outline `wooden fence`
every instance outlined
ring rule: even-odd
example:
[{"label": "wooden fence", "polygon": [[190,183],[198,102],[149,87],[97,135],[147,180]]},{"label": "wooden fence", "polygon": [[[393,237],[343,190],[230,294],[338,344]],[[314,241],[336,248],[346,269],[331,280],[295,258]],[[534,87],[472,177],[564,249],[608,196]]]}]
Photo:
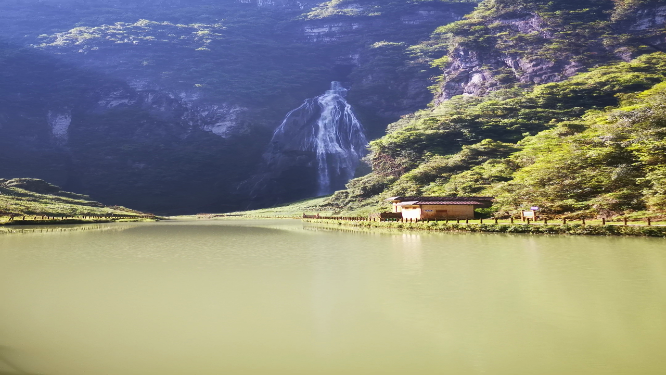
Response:
[{"label": "wooden fence", "polygon": [[[354,217],[332,216],[308,215],[303,214],[303,219],[318,220],[360,221],[383,222],[394,222],[411,223],[428,222],[461,223],[470,224],[470,221],[476,221],[480,224],[513,224],[520,223],[528,225],[532,224],[555,225],[564,225],[578,223],[582,224],[583,226],[587,225],[590,219],[580,218],[582,219],[553,219],[543,218],[532,219],[528,218],[524,219],[517,219],[513,218],[503,219],[496,218],[484,219],[462,219],[458,218],[438,219],[413,219],[382,217]],[[639,222],[635,221],[630,221],[626,218],[622,218],[622,221],[618,222],[625,226],[632,224],[637,225],[644,225],[651,226],[654,219],[646,218]],[[601,221],[600,225],[606,225],[610,223],[606,218],[596,219]],[[500,223],[501,219],[505,223]]]}]

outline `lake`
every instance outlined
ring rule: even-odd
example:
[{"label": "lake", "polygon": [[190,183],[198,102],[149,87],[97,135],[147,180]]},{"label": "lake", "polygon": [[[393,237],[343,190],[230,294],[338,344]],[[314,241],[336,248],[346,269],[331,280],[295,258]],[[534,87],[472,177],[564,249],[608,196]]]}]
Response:
[{"label": "lake", "polygon": [[494,234],[352,231],[304,224],[297,220],[120,223],[70,227],[12,228],[16,233],[0,233],[0,374],[124,375],[243,374],[531,374],[665,374],[666,361],[666,240],[655,238],[544,236]]}]

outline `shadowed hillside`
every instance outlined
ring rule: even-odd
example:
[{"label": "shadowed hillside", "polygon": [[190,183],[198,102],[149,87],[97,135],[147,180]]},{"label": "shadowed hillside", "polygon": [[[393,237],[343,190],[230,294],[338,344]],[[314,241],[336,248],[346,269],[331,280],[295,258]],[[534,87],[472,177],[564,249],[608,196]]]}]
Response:
[{"label": "shadowed hillside", "polygon": [[39,179],[23,178],[10,179],[0,179],[0,217],[17,216],[44,216],[55,217],[92,216],[133,216],[140,217],[146,214],[137,211],[117,206],[108,206],[92,200],[87,196],[63,191],[59,187]]}]

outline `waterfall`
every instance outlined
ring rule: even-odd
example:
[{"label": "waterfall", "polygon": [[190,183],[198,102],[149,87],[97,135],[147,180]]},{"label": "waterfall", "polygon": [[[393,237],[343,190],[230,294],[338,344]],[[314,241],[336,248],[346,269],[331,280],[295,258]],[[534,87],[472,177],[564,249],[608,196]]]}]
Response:
[{"label": "waterfall", "polygon": [[271,141],[271,147],[267,153],[268,164],[277,167],[283,163],[278,159],[289,158],[291,154],[312,153],[312,159],[308,162],[316,164],[317,176],[317,195],[327,195],[343,187],[353,176],[361,158],[365,155],[367,142],[364,129],[354,114],[351,106],[345,99],[347,91],[340,83],[333,81],[329,91],[315,98],[308,99],[299,107],[289,112],[281,124],[276,130]]}]

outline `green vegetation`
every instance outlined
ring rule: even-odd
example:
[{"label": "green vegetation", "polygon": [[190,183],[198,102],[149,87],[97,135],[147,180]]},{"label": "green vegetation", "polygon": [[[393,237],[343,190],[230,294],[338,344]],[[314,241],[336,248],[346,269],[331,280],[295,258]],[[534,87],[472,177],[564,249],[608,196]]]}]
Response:
[{"label": "green vegetation", "polygon": [[[460,14],[466,13],[476,1],[355,1],[350,9],[344,8],[349,2],[336,0],[321,5],[313,10],[292,8],[277,9],[258,7],[233,1],[188,6],[162,7],[141,6],[122,8],[110,8],[91,2],[88,7],[67,7],[59,12],[46,5],[7,5],[11,10],[14,6],[22,11],[31,10],[28,14],[6,14],[7,22],[16,23],[16,17],[27,17],[16,32],[22,44],[29,40],[36,47],[44,51],[53,52],[74,60],[105,60],[102,65],[116,77],[140,77],[167,89],[202,92],[210,100],[229,100],[244,104],[276,100],[283,95],[299,101],[321,91],[332,80],[347,77],[331,77],[341,57],[370,49],[375,42],[405,43],[400,51],[390,51],[397,67],[409,60],[405,54],[407,46],[425,39],[438,24],[436,16],[407,26],[399,20],[406,14],[416,13],[419,6],[458,6]],[[303,30],[308,27],[319,28],[322,22],[355,22],[356,11],[352,9],[375,9],[361,14],[367,16],[383,15],[381,24],[364,23],[362,33],[348,33],[351,24],[343,23],[339,34],[325,43],[309,44]],[[36,17],[44,21],[34,22]]]},{"label": "green vegetation", "polygon": [[[248,206],[252,198],[255,207],[274,198],[252,197],[237,185],[253,176],[274,130],[288,111],[329,88],[332,80],[342,81],[351,89],[348,97],[371,137],[378,137],[399,115],[424,107],[431,99],[426,80],[435,71],[422,62],[411,62],[408,47],[428,37],[436,27],[472,10],[474,3],[396,1],[390,3],[376,2],[387,10],[382,17],[333,16],[308,19],[302,16],[309,8],[275,6],[260,7],[234,0],[216,1],[167,2],[161,6],[144,3],[92,1],[65,4],[4,1],[0,21],[5,26],[0,43],[0,80],[7,85],[0,85],[0,174],[5,177],[30,175],[131,207],[170,214],[207,211],[227,212]],[[61,115],[72,116],[67,138],[55,140],[44,120]],[[228,139],[209,131],[228,125]],[[423,16],[419,13],[423,4],[434,13]],[[287,180],[284,191],[303,181]],[[415,18],[414,22],[403,22],[403,15]],[[387,11],[394,6],[402,11]]]},{"label": "green vegetation", "polygon": [[114,206],[109,207],[91,200],[86,196],[63,191],[58,187],[41,180],[28,178],[17,178],[15,179],[0,179],[0,222],[6,223],[12,217],[26,217],[32,223],[37,216],[41,223],[44,215],[53,218],[70,218],[86,216],[103,217],[113,216],[122,217],[147,218],[146,214],[122,207]]},{"label": "green vegetation", "polygon": [[560,121],[566,121],[578,118],[588,110],[619,105],[619,94],[647,89],[666,78],[666,61],[662,53],[644,56],[630,63],[621,63],[594,69],[587,73],[580,74],[562,82],[546,84],[528,90],[514,89],[494,92],[484,97],[456,97],[430,110],[421,111],[390,126],[390,132],[383,138],[375,141],[370,145],[376,157],[387,155],[395,159],[406,152],[415,152],[418,158],[426,157],[428,153],[445,155],[457,150],[463,145],[472,145],[486,138],[507,142],[515,142],[521,139],[528,133],[533,135]]},{"label": "green vegetation", "polygon": [[602,0],[557,1],[543,0],[487,0],[482,2],[476,10],[458,22],[439,27],[429,40],[412,47],[413,53],[447,73],[439,77],[439,83],[432,88],[438,95],[459,77],[457,73],[468,73],[460,66],[474,61],[478,66],[474,73],[481,74],[489,78],[479,84],[477,91],[483,93],[501,88],[529,86],[549,80],[561,80],[575,71],[661,50],[655,43],[666,35],[663,28],[658,26],[630,27],[642,16],[648,17],[650,13],[641,13],[640,10],[666,3],[664,0],[645,0],[641,1],[621,0],[614,1]]},{"label": "green vegetation", "polygon": [[[234,217],[257,218],[300,218],[305,211],[312,210],[312,207],[318,206],[324,204],[327,198],[314,198],[316,199],[311,199],[269,208],[246,211],[232,212],[223,215],[225,216]],[[333,214],[333,211],[319,211],[322,215],[327,214]]]},{"label": "green vegetation", "polygon": [[664,140],[666,120],[666,53],[643,55],[634,61],[596,68],[561,82],[536,86],[532,89],[501,90],[484,97],[457,97],[433,108],[405,118],[393,125],[386,136],[371,143],[373,173],[348,183],[347,190],[338,192],[325,204],[313,208],[363,214],[388,208],[382,198],[397,195],[485,195],[498,197],[494,209],[499,216],[510,215],[525,207],[538,206],[547,214],[575,217],[613,216],[645,211],[659,215],[666,211],[666,160],[663,156],[666,145]]}]

